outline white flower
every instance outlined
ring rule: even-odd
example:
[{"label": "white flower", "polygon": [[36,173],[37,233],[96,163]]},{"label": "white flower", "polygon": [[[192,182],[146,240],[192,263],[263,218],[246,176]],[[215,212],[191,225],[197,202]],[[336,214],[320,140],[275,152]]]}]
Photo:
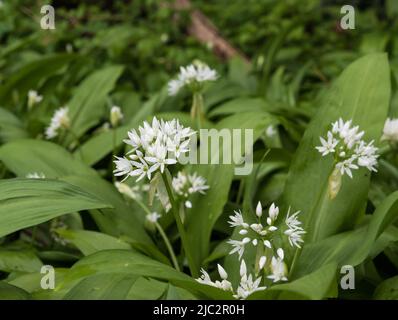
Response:
[{"label": "white flower", "polygon": [[177,94],[180,89],[185,86],[195,85],[193,84],[199,85],[204,82],[216,80],[218,76],[215,70],[210,69],[208,66],[203,63],[199,62],[194,62],[194,63],[185,67],[180,67],[180,72],[177,78],[172,80],[168,84],[168,91],[169,95],[173,96]]},{"label": "white flower", "polygon": [[198,281],[198,282],[206,285],[215,286],[215,285],[211,280],[211,279],[208,273],[202,268],[201,271],[202,275],[200,276],[201,277],[195,280]]},{"label": "white flower", "polygon": [[298,229],[289,229],[285,231],[284,234],[288,236],[288,239],[291,246],[295,246],[299,248],[301,248],[300,244],[298,244],[305,241],[302,239],[302,235],[306,233],[304,230]]},{"label": "white flower", "polygon": [[356,159],[354,158],[350,158],[348,159],[347,159],[337,163],[336,166],[337,169],[340,170],[341,175],[344,175],[345,172],[350,178],[354,177],[352,175],[351,169],[356,169],[360,168],[352,162]]},{"label": "white flower", "polygon": [[238,253],[239,259],[241,259],[243,255],[245,249],[245,245],[250,242],[251,239],[247,237],[240,241],[231,239],[227,241],[227,243],[232,245],[233,249],[231,250],[229,254],[233,254],[236,252]]},{"label": "white flower", "polygon": [[112,127],[116,127],[120,122],[123,118],[124,117],[120,107],[118,106],[112,106],[110,113],[110,122],[112,126]]},{"label": "white flower", "polygon": [[262,214],[262,206],[260,201],[259,201],[256,208],[256,214],[258,218],[261,218]]},{"label": "white flower", "polygon": [[270,266],[272,274],[267,277],[272,280],[273,280],[274,283],[280,281],[287,281],[287,268],[283,260],[284,256],[283,254],[283,250],[279,251],[282,249],[278,249],[278,257],[272,257]]},{"label": "white flower", "polygon": [[271,242],[268,240],[264,240],[264,242],[263,242],[265,247],[270,248],[271,250],[272,247]]},{"label": "white flower", "polygon": [[242,214],[240,211],[234,211],[235,215],[233,216],[229,216],[230,220],[230,221],[227,222],[229,223],[231,227],[241,227],[246,229],[250,226],[248,224],[244,222]]},{"label": "white flower", "polygon": [[222,279],[225,280],[228,278],[228,275],[224,268],[219,264],[217,264],[219,274]]},{"label": "white flower", "polygon": [[29,109],[33,107],[36,104],[41,102],[43,98],[41,95],[39,95],[37,91],[33,90],[29,90],[28,93],[28,107]]},{"label": "white flower", "polygon": [[186,206],[184,207],[191,209],[192,208],[192,204],[191,201],[187,201],[189,200],[185,201],[184,205]]},{"label": "white flower", "polygon": [[261,256],[259,260],[259,270],[262,270],[264,267],[267,260],[267,257],[265,256]]},{"label": "white flower", "polygon": [[266,133],[267,137],[271,138],[271,137],[275,136],[275,135],[277,132],[274,127],[275,126],[269,125],[266,130]]},{"label": "white flower", "polygon": [[[153,173],[158,170],[163,173],[166,166],[177,163],[178,157],[172,150],[179,150],[179,153],[190,151],[186,146],[189,142],[190,136],[195,133],[189,128],[185,128],[175,119],[171,121],[167,121],[159,120],[154,116],[151,126],[146,120],[137,130],[134,129],[128,132],[128,139],[123,140],[126,144],[132,147],[131,151],[127,153],[128,159],[125,157],[119,168],[117,161],[121,161],[119,157],[115,162],[118,168],[113,172],[117,175],[136,176],[138,177],[137,182],[146,176],[150,180]],[[125,163],[127,160],[129,164]]]},{"label": "white flower", "polygon": [[156,212],[152,212],[154,213],[148,214],[147,213],[146,218],[149,222],[153,223],[156,223],[161,216],[161,215]]},{"label": "white flower", "polygon": [[[332,130],[327,132],[327,141],[321,137],[320,138],[322,145],[315,148],[324,156],[325,156],[331,153],[335,155],[335,168],[339,171],[341,175],[347,174],[352,179],[352,170],[356,170],[360,167],[365,167],[370,171],[376,171],[377,159],[378,155],[377,154],[378,148],[373,145],[373,141],[366,143],[362,138],[364,135],[364,131],[360,131],[358,126],[353,127],[351,120],[345,122],[341,118],[332,124]],[[386,127],[392,127],[392,126],[387,118]]]},{"label": "white flower", "polygon": [[255,292],[264,290],[268,287],[264,286],[260,286],[261,281],[263,277],[258,277],[257,279],[253,281],[253,277],[250,273],[249,277],[246,272],[246,265],[244,261],[242,259],[240,271],[241,279],[239,286],[237,289],[237,293],[233,296],[237,299],[245,299],[250,295]]},{"label": "white flower", "polygon": [[123,158],[119,157],[116,156],[117,161],[116,159],[114,162],[116,166],[116,169],[113,171],[115,176],[119,176],[126,175],[126,176],[123,180],[123,181],[127,179],[131,174],[132,170],[132,165],[131,161],[130,161],[124,157]]},{"label": "white flower", "polygon": [[47,139],[51,139],[56,137],[60,128],[67,129],[70,127],[70,120],[68,114],[69,110],[68,107],[64,107],[57,110],[56,110],[51,120],[50,124],[46,129],[46,133],[45,131],[46,137]]},{"label": "white flower", "polygon": [[28,173],[26,176],[26,178],[33,179],[44,179],[46,178],[44,174],[45,173],[32,172],[34,173]]},{"label": "white flower", "polygon": [[298,216],[300,213],[300,211],[298,211],[290,215],[290,207],[289,207],[285,221],[286,224],[289,229],[301,229],[300,224],[301,226],[302,222],[298,220]]},{"label": "white flower", "polygon": [[398,140],[398,120],[397,118],[393,119],[387,118],[385,124],[384,123],[383,135],[381,139],[382,141],[386,141],[397,142]]},{"label": "white flower", "polygon": [[377,148],[373,146],[373,141],[372,141],[368,144],[367,145],[364,141],[360,141],[355,150],[355,154],[358,159],[358,165],[364,167],[365,167],[370,171],[377,171],[375,167],[377,163],[377,159],[378,155],[376,154],[377,150]]},{"label": "white flower", "polygon": [[267,219],[267,224],[271,226],[274,223],[278,216],[279,212],[279,208],[273,203],[272,203],[269,209],[269,217]]},{"label": "white flower", "polygon": [[202,274],[200,278],[196,279],[199,283],[207,285],[218,288],[225,291],[232,291],[232,284],[227,280],[228,276],[228,275],[224,269],[218,263],[217,268],[218,266],[218,271],[222,280],[223,281],[217,281],[213,282],[210,277],[208,273],[203,269],[200,270]]},{"label": "white flower", "polygon": [[320,139],[322,146],[315,147],[320,153],[322,153],[322,156],[326,156],[327,154],[335,152],[335,148],[339,141],[333,137],[332,131],[331,133],[330,130],[327,134],[328,140],[323,139],[325,138],[320,137]]},{"label": "white flower", "polygon": [[209,188],[204,177],[198,176],[196,172],[192,174],[188,174],[183,171],[179,171],[176,177],[173,178],[172,182],[172,186],[174,190],[178,195],[182,196],[187,197],[191,194],[198,193],[205,194],[205,190]]}]

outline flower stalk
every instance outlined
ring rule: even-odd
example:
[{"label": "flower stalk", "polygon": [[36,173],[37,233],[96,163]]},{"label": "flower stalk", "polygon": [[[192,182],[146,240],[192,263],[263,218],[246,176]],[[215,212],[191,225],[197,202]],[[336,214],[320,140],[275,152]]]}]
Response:
[{"label": "flower stalk", "polygon": [[168,171],[162,172],[162,178],[167,191],[171,206],[171,210],[174,216],[177,226],[179,232],[181,237],[182,246],[188,261],[189,268],[192,276],[197,277],[199,273],[194,262],[193,258],[189,249],[188,243],[188,239],[181,219],[177,204],[172,193],[171,184],[170,180],[167,175]]}]

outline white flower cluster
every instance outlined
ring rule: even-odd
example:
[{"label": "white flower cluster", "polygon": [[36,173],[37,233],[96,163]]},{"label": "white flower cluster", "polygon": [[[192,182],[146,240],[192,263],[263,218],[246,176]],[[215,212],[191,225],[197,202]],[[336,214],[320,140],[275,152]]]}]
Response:
[{"label": "white flower cluster", "polygon": [[194,63],[185,67],[180,67],[180,72],[177,79],[171,80],[168,84],[168,92],[171,97],[177,94],[179,90],[185,86],[189,86],[195,89],[199,88],[203,82],[212,81],[216,80],[218,76],[216,71],[212,69],[205,64],[201,62],[194,62]]},{"label": "white flower cluster", "polygon": [[180,155],[189,151],[189,146],[190,138],[195,132],[188,127],[186,128],[181,125],[178,120],[174,119],[170,121],[157,120],[155,116],[152,121],[152,125],[145,121],[138,129],[138,131],[134,129],[128,132],[128,139],[123,141],[133,149],[125,157],[116,157],[115,163],[117,168],[114,171],[115,176],[125,176],[124,180],[131,176],[136,176],[138,181],[146,177],[150,180],[153,173],[159,169],[162,174],[166,166],[177,163],[177,160]]},{"label": "white flower cluster", "polygon": [[68,107],[64,107],[56,110],[51,120],[50,124],[46,129],[46,130],[45,134],[47,139],[51,139],[57,137],[59,133],[59,129],[68,129],[70,126],[70,120],[68,114],[69,110]]},{"label": "white flower cluster", "polygon": [[332,124],[332,130],[327,132],[327,139],[320,137],[321,145],[316,147],[316,148],[324,157],[330,153],[335,155],[335,168],[338,169],[341,175],[347,174],[352,179],[352,169],[357,169],[360,167],[365,167],[370,171],[377,171],[375,167],[377,163],[377,152],[378,148],[373,145],[373,139],[370,143],[366,143],[362,138],[364,134],[364,131],[360,131],[358,126],[353,127],[351,120],[345,122],[340,118],[339,120]]},{"label": "white flower cluster", "polygon": [[[275,231],[279,229],[275,224],[279,214],[279,208],[273,204],[269,207],[268,215],[265,219],[265,224],[262,223],[263,209],[260,201],[256,208],[257,223],[250,224],[244,221],[241,212],[235,211],[235,215],[230,216],[229,226],[240,228],[239,234],[245,236],[242,240],[229,240],[228,242],[233,248],[230,252],[230,254],[238,253],[239,260],[241,260],[241,280],[234,297],[240,299],[244,299],[254,292],[266,289],[266,286],[259,286],[268,279],[273,282],[286,281],[288,272],[287,267],[284,261],[284,250],[281,248],[274,248],[272,243],[275,238]],[[300,248],[300,245],[303,241],[302,237],[305,232],[301,226],[301,221],[297,220],[299,212],[290,215],[290,208],[285,219],[285,230],[283,233],[287,238],[291,246]],[[242,258],[245,250],[245,246],[250,243],[254,246],[263,246],[263,255],[259,257],[256,269],[256,277],[247,274],[246,263]],[[219,273],[223,281],[219,282],[212,282],[206,272],[202,269],[202,277],[196,280],[201,283],[214,286],[226,291],[233,291],[232,286],[228,281],[226,273]],[[267,274],[265,278],[261,273]]]},{"label": "white flower cluster", "polygon": [[44,179],[46,178],[44,173],[40,172],[42,173],[36,172],[31,172],[33,173],[28,173],[26,176],[26,178],[31,179]]},{"label": "white flower cluster", "polygon": [[383,131],[383,135],[381,139],[382,141],[397,142],[398,142],[398,119],[393,119],[387,118],[386,122],[385,122]]},{"label": "white flower cluster", "polygon": [[202,276],[196,280],[199,281],[197,282],[207,285],[215,287],[225,291],[231,291],[236,299],[245,299],[252,293],[266,289],[266,286],[260,286],[261,281],[263,277],[258,277],[253,282],[253,278],[252,274],[247,275],[247,270],[246,263],[242,259],[240,267],[240,274],[241,278],[239,286],[237,288],[235,293],[231,283],[228,279],[228,274],[222,266],[218,264],[218,272],[222,280],[220,281],[216,280],[215,282],[212,281],[208,273],[203,269],[201,269]]},{"label": "white flower cluster", "polygon": [[205,194],[205,191],[210,187],[206,184],[206,180],[195,172],[192,174],[188,174],[183,171],[179,171],[176,177],[174,177],[172,181],[172,185],[173,189],[179,197],[185,200],[185,206],[188,208],[192,208],[192,203],[188,200],[189,196],[195,193]]}]

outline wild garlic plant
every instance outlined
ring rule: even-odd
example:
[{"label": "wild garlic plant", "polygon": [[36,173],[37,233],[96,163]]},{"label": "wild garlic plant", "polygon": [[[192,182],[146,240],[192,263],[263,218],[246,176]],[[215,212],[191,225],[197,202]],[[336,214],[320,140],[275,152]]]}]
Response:
[{"label": "wild garlic plant", "polygon": [[[123,140],[131,149],[127,154],[122,157],[116,157],[114,175],[117,177],[124,176],[122,183],[129,177],[136,177],[136,182],[146,178],[149,182],[151,190],[157,190],[159,193],[162,185],[166,190],[167,195],[177,226],[192,275],[198,274],[192,257],[192,253],[188,250],[188,241],[182,220],[180,215],[178,203],[173,192],[173,187],[170,174],[167,167],[171,165],[175,165],[181,155],[189,151],[189,145],[191,136],[196,133],[190,128],[184,127],[176,118],[170,121],[158,120],[155,116],[150,124],[146,121],[136,130],[134,129],[128,132],[128,139]],[[167,246],[176,269],[179,270],[179,266],[172,248],[162,228],[157,222],[156,217],[156,226],[164,239]],[[154,221],[154,216],[141,201],[137,201],[147,212],[148,222]]]},{"label": "wild garlic plant", "polygon": [[[258,202],[255,212],[257,223],[250,223],[244,219],[241,211],[235,211],[235,215],[231,215],[229,223],[231,227],[239,229],[238,233],[244,238],[237,240],[230,239],[227,243],[233,247],[229,254],[237,253],[240,264],[240,282],[235,290],[230,280],[228,282],[228,274],[222,266],[218,264],[218,271],[222,280],[213,282],[207,272],[202,268],[202,276],[196,280],[200,283],[218,288],[225,291],[230,291],[236,299],[245,299],[254,292],[265,290],[274,283],[282,281],[288,281],[288,274],[289,270],[285,261],[285,249],[280,247],[279,243],[285,243],[278,241],[281,235],[286,239],[290,246],[299,249],[304,241],[303,237],[306,232],[301,226],[302,222],[298,219],[299,211],[290,215],[290,207],[283,224],[276,224],[279,214],[279,209],[273,202],[269,208],[267,217],[263,217],[263,209],[261,203]],[[248,245],[255,247],[257,252],[255,261],[250,263],[253,271],[248,273],[247,262],[242,258]]]},{"label": "wild garlic plant", "polygon": [[342,181],[342,176],[345,174],[353,179],[352,170],[356,170],[361,167],[365,167],[370,171],[377,171],[376,169],[378,154],[378,148],[373,145],[374,141],[373,140],[368,143],[362,139],[364,135],[365,131],[359,131],[359,126],[352,126],[352,120],[345,121],[341,118],[332,124],[332,129],[327,132],[327,138],[320,137],[321,145],[316,147],[316,148],[322,155],[324,157],[330,154],[334,154],[334,165],[332,173],[329,178],[329,186],[328,190],[330,199],[334,199],[337,195],[341,187]]},{"label": "wild garlic plant", "polygon": [[168,92],[170,96],[175,96],[183,87],[187,87],[191,92],[193,96],[192,100],[191,115],[192,119],[197,119],[199,129],[204,118],[204,112],[203,91],[205,83],[217,80],[218,76],[217,72],[199,60],[195,60],[193,63],[185,67],[180,67],[180,72],[176,79],[169,81],[168,86]]}]

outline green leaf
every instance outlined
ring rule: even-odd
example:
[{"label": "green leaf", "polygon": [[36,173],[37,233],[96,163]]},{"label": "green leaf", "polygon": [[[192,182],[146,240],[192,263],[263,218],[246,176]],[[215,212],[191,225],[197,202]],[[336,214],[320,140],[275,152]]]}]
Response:
[{"label": "green leaf", "polygon": [[6,109],[0,108],[0,142],[7,142],[16,139],[26,138],[27,134],[23,127],[21,122],[16,116]]},{"label": "green leaf", "polygon": [[284,194],[284,203],[286,207],[291,206],[293,210],[300,210],[305,223],[307,234],[306,238],[307,242],[321,240],[342,230],[346,230],[352,227],[358,214],[363,212],[369,187],[370,173],[365,169],[357,170],[353,173],[354,179],[343,176],[342,187],[335,199],[330,200],[327,194],[328,179],[333,167],[333,157],[322,157],[315,147],[320,144],[319,137],[325,136],[330,127],[331,123],[341,117],[345,120],[353,119],[353,124],[358,126],[365,131],[364,139],[368,141],[372,140],[379,141],[388,110],[390,94],[390,74],[387,56],[383,54],[372,54],[358,60],[349,66],[323,98],[316,116],[312,120],[306,131],[293,160],[289,173]]},{"label": "green leaf", "polygon": [[65,276],[62,282],[58,283],[55,289],[56,296],[62,296],[66,294],[76,285],[85,278],[93,275],[114,273],[115,274],[126,274],[153,278],[170,282],[172,284],[185,289],[197,295],[214,299],[228,299],[232,298],[231,294],[216,288],[203,285],[193,279],[185,274],[178,271],[167,265],[160,263],[136,252],[128,250],[105,250],[93,254],[82,259],[73,266]]},{"label": "green leaf", "polygon": [[25,291],[24,290],[9,284],[3,281],[0,281],[0,300],[26,300],[30,299],[30,294]]},{"label": "green leaf", "polygon": [[12,250],[0,249],[0,271],[11,272],[15,271],[26,272],[36,272],[40,270],[42,263],[37,257],[33,251],[27,250]]},{"label": "green leaf", "polygon": [[377,207],[368,224],[355,230],[332,236],[321,241],[304,246],[297,267],[297,271],[294,275],[296,278],[302,275],[307,274],[316,270],[324,265],[331,263],[337,263],[338,267],[345,265],[350,265],[355,266],[361,263],[368,257],[372,250],[374,244],[387,227],[395,221],[398,217],[398,192],[395,192],[388,197]]},{"label": "green leaf", "polygon": [[35,140],[20,140],[11,142],[5,145],[0,148],[0,160],[3,161],[8,168],[19,176],[24,177],[29,173],[36,172],[42,173],[48,178],[56,178],[64,180],[85,190],[98,195],[113,207],[112,209],[105,209],[100,212],[96,211],[91,213],[102,231],[114,235],[118,235],[124,233],[137,241],[151,244],[151,240],[142,227],[144,222],[144,215],[140,216],[138,210],[129,208],[126,204],[122,197],[110,183],[99,177],[95,170],[92,169],[82,162],[72,157],[73,156],[60,146],[50,142]]},{"label": "green leaf", "polygon": [[83,230],[78,230],[58,229],[57,233],[74,245],[85,255],[89,255],[96,252],[103,250],[112,249],[131,249],[130,245],[125,242],[121,240],[105,234],[99,232]]},{"label": "green leaf", "polygon": [[61,181],[52,180],[30,179],[7,179],[5,180],[0,180],[0,237],[7,235],[15,231],[42,223],[64,214],[83,210],[105,208],[109,206],[96,197],[77,187]]},{"label": "green leaf", "polygon": [[332,297],[336,295],[338,282],[336,281],[337,265],[333,263],[325,265],[316,271],[289,283],[279,284],[273,286],[263,291],[254,294],[250,296],[250,299],[272,299],[276,297],[281,300],[300,299],[304,299],[319,300],[328,297]]},{"label": "green leaf", "polygon": [[76,136],[79,137],[88,129],[95,125],[105,113],[105,105],[107,96],[113,88],[117,80],[123,71],[123,67],[117,66],[111,66],[95,72],[88,77],[80,84],[68,105],[70,111],[71,125],[71,129]]},{"label": "green leaf", "polygon": [[24,99],[30,89],[35,89],[40,81],[58,72],[62,68],[77,57],[75,54],[55,54],[54,55],[46,56],[29,63],[17,71],[12,74],[4,85],[0,86],[0,101],[11,101],[13,92],[17,91],[21,99]]},{"label": "green leaf", "polygon": [[75,286],[65,295],[64,299],[69,300],[106,300],[147,299],[154,300],[159,298],[163,293],[167,287],[166,283],[151,279],[146,278],[131,274],[119,273],[108,273],[104,274],[98,274],[85,278]]},{"label": "green leaf", "polygon": [[374,295],[374,299],[381,300],[398,300],[398,276],[395,276],[382,282],[376,289]]}]

